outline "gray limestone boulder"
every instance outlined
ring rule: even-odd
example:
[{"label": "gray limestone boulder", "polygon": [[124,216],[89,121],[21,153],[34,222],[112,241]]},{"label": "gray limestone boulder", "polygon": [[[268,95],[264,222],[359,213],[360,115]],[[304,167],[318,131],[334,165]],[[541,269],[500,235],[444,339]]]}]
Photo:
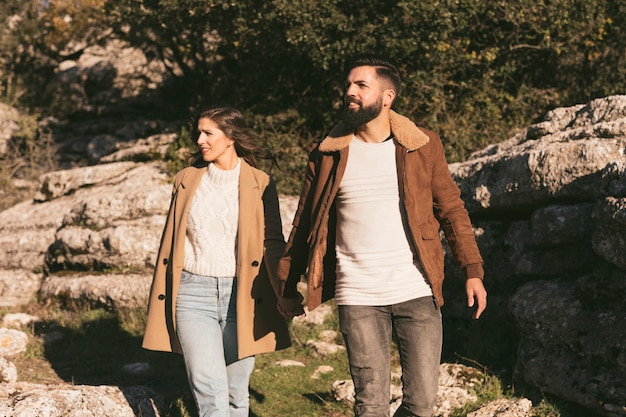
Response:
[{"label": "gray limestone boulder", "polygon": [[[451,165],[451,172],[458,182],[476,228],[476,235],[485,261],[486,283],[490,296],[489,316],[495,307],[496,320],[504,325],[511,320],[517,323],[520,339],[515,371],[527,382],[542,390],[578,404],[589,412],[610,416],[626,416],[626,359],[626,308],[622,305],[626,294],[626,217],[625,213],[626,169],[626,96],[612,96],[568,108],[555,109],[547,114],[544,121],[528,128],[507,141],[491,146],[474,154],[465,162]],[[447,259],[449,276],[459,275]],[[453,314],[461,314],[453,304],[450,309],[447,302],[445,308]]]},{"label": "gray limestone boulder", "polygon": [[150,389],[142,386],[124,387],[73,385],[47,385],[18,382],[13,384],[0,384],[0,415],[6,417],[30,417],[35,416],[58,417],[98,417],[105,416],[128,417],[142,416],[149,417],[159,417],[164,407],[163,400],[157,393]]}]

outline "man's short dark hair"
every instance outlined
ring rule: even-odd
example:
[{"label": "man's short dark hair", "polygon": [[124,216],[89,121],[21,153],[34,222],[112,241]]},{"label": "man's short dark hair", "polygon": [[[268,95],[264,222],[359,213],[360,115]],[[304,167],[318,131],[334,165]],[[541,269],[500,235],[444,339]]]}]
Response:
[{"label": "man's short dark hair", "polygon": [[346,69],[346,75],[354,68],[362,66],[371,66],[376,68],[376,72],[378,76],[391,84],[396,93],[396,98],[400,93],[402,79],[401,75],[396,65],[386,56],[374,54],[359,54],[352,58]]}]

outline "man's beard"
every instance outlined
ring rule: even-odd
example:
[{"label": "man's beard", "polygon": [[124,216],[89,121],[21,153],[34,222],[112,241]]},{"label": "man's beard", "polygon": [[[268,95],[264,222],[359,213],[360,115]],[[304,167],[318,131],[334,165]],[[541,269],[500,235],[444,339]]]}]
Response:
[{"label": "man's beard", "polygon": [[[340,118],[347,127],[351,129],[355,129],[363,125],[376,118],[381,113],[383,105],[381,96],[375,103],[369,106],[363,106],[361,102],[355,99],[347,98],[345,101],[345,105],[341,113]],[[351,103],[356,103],[361,106],[356,111],[349,108],[348,105]]]}]

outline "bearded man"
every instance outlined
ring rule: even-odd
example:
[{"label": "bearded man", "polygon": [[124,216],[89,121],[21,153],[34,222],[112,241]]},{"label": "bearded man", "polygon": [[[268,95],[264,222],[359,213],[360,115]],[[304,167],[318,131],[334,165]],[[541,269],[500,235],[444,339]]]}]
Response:
[{"label": "bearded man", "polygon": [[346,75],[344,106],[339,124],[310,152],[304,184],[289,240],[276,272],[281,283],[277,307],[287,319],[305,313],[296,287],[302,274],[306,273],[308,311],[334,297],[338,308],[340,328],[346,345],[351,374],[355,388],[354,414],[358,417],[389,417],[391,339],[397,343],[402,368],[403,400],[394,417],[415,416],[432,416],[436,402],[442,343],[442,324],[440,308],[443,304],[444,254],[438,231],[443,230],[452,254],[464,272],[468,307],[474,307],[473,318],[478,319],[486,307],[487,294],[483,282],[483,262],[475,239],[471,222],[458,188],[450,174],[440,138],[436,133],[416,126],[413,122],[391,109],[401,87],[401,77],[397,68],[388,58],[372,55],[360,55],[349,64]]}]

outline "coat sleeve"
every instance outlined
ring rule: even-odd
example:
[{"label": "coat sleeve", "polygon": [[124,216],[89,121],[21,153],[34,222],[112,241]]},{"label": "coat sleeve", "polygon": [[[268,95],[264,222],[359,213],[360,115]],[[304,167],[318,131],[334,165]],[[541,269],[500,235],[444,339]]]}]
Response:
[{"label": "coat sleeve", "polygon": [[284,250],[285,246],[284,236],[282,230],[282,224],[279,206],[279,202],[275,184],[271,179],[264,191],[263,197],[265,229],[264,244],[265,251],[264,255],[265,263],[270,281],[276,294],[279,293],[280,284],[275,272],[280,258]]}]

